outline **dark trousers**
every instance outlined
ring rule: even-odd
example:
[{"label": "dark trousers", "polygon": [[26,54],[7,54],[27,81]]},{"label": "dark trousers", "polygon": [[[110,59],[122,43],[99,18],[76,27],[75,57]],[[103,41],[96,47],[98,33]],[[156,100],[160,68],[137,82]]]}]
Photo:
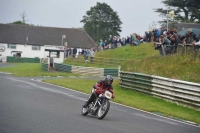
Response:
[{"label": "dark trousers", "polygon": [[90,62],[92,63],[94,58],[95,57],[90,57]]}]

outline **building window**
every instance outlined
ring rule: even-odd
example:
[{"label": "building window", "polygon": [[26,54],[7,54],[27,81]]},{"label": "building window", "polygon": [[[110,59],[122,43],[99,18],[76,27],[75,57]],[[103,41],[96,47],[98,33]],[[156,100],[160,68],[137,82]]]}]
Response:
[{"label": "building window", "polygon": [[8,44],[8,48],[12,49],[16,49],[16,44]]},{"label": "building window", "polygon": [[32,46],[32,50],[40,50],[40,46]]},{"label": "building window", "polygon": [[60,52],[50,52],[50,57],[59,58],[60,58]]}]

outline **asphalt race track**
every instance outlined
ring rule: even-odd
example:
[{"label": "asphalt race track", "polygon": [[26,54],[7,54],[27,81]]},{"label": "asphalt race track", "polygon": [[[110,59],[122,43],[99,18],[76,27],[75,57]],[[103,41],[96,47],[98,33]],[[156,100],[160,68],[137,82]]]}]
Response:
[{"label": "asphalt race track", "polygon": [[81,107],[88,95],[64,88],[36,81],[29,78],[15,77],[5,74],[0,73],[0,133],[200,133],[200,127],[195,125],[158,116],[138,110],[113,103],[111,103],[111,107],[107,115],[103,120],[99,120],[95,117],[90,115],[86,116],[81,116]]}]

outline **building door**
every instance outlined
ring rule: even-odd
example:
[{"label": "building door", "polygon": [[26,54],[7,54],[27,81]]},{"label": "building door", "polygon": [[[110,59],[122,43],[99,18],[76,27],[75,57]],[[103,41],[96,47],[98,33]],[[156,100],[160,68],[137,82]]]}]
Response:
[{"label": "building door", "polygon": [[53,67],[54,61],[54,57],[50,57],[50,67]]}]

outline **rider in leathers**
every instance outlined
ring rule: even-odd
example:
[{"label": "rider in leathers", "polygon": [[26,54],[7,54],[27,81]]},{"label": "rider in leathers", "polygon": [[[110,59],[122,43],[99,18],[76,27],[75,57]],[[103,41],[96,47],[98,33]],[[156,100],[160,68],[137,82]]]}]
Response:
[{"label": "rider in leathers", "polygon": [[107,75],[105,79],[106,80],[100,80],[93,86],[94,90],[93,89],[92,93],[87,101],[83,107],[87,107],[90,103],[94,102],[94,101],[98,95],[104,93],[106,89],[107,90],[110,91],[112,94],[112,98],[115,98],[113,88],[112,86],[113,78],[111,75]]}]

